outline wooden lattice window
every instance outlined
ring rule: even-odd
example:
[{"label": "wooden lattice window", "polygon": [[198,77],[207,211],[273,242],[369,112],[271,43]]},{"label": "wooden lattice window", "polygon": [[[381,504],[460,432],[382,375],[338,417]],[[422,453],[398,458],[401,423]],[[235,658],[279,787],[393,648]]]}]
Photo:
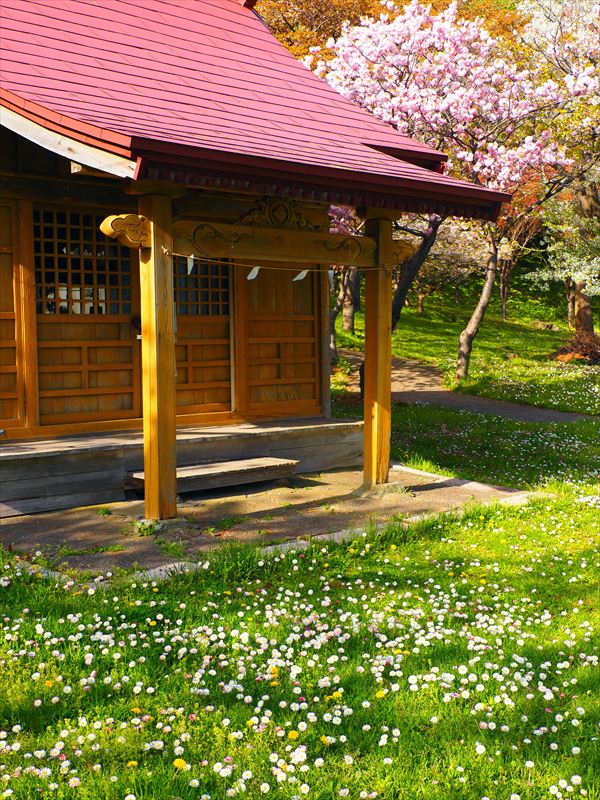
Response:
[{"label": "wooden lattice window", "polygon": [[99,226],[106,215],[62,210],[34,209],[34,247],[36,278],[36,305],[38,314],[63,315],[118,315],[131,316],[132,306],[131,274],[132,270],[131,258],[129,249],[114,243],[100,232]]},{"label": "wooden lattice window", "polygon": [[228,316],[230,311],[229,278],[229,260],[223,259],[208,262],[197,259],[189,260],[183,257],[177,256],[174,260],[174,274],[176,307],[178,316]]}]

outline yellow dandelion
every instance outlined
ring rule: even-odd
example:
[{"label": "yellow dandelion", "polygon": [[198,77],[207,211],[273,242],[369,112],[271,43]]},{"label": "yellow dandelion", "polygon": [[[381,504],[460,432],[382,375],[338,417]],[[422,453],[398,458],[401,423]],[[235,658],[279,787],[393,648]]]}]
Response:
[{"label": "yellow dandelion", "polygon": [[187,763],[184,759],[178,758],[173,761],[173,766],[178,770],[186,769]]},{"label": "yellow dandelion", "polygon": [[288,733],[288,738],[294,741],[298,739],[299,737],[299,732],[295,730],[290,730]]},{"label": "yellow dandelion", "polygon": [[135,760],[131,760],[127,762],[127,767],[129,767],[134,768],[138,766],[138,762]]},{"label": "yellow dandelion", "polygon": [[376,697],[380,699],[385,697],[386,693],[384,692],[386,691],[380,690],[376,693]]}]

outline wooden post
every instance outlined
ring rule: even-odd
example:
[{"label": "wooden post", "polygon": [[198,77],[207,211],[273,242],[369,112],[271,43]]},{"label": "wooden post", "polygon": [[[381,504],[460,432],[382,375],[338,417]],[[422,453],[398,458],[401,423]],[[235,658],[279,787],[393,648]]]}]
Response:
[{"label": "wooden post", "polygon": [[368,487],[387,482],[389,469],[391,428],[391,363],[392,241],[392,221],[382,219],[367,219],[365,229],[366,235],[376,239],[378,270],[367,270],[365,284],[365,350],[364,389],[364,484]]},{"label": "wooden post", "polygon": [[174,302],[172,251],[172,201],[170,196],[151,194],[139,198],[139,212],[150,221],[150,247],[140,247],[140,280],[142,335],[142,381],[144,449],[145,516],[149,519],[166,519],[176,517],[176,380]]}]

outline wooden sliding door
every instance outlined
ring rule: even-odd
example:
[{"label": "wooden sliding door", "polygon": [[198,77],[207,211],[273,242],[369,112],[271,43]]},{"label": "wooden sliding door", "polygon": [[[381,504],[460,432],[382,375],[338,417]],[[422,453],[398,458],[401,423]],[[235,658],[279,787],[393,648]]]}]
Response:
[{"label": "wooden sliding door", "polygon": [[99,231],[99,224],[106,215],[102,212],[44,207],[33,207],[33,226],[39,377],[39,412],[41,425],[135,418],[141,416],[140,345],[137,336],[140,331],[138,266],[136,253],[110,240]]},{"label": "wooden sliding door", "polygon": [[303,280],[292,280],[304,267],[295,268],[288,263],[277,264],[269,262],[252,281],[247,280],[249,268],[236,266],[236,301],[241,307],[236,317],[237,367],[236,373],[238,409],[249,416],[270,417],[317,414],[321,411],[320,284],[321,273],[317,270],[309,270]]}]

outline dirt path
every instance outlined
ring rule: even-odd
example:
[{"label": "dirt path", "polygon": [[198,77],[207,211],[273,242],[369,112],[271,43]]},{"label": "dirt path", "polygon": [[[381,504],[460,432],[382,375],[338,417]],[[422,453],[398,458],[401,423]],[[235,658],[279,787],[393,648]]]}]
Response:
[{"label": "dirt path", "polygon": [[351,529],[362,530],[371,522],[384,523],[394,516],[406,520],[459,508],[471,502],[522,502],[527,496],[526,492],[422,472],[395,465],[390,472],[389,484],[369,490],[363,489],[363,473],[356,469],[334,471],[316,475],[299,475],[283,481],[184,496],[179,505],[179,517],[153,533],[136,528],[135,523],[144,514],[143,501],[131,501],[104,505],[100,514],[98,506],[9,518],[0,521],[0,538],[4,547],[23,553],[42,552],[54,568],[92,571],[94,575],[130,568],[146,570],[184,560],[196,561],[213,549],[232,541],[272,544],[302,537],[323,535]]},{"label": "dirt path", "polygon": [[[484,414],[499,416],[515,421],[528,422],[550,422],[567,423],[593,418],[583,414],[559,411],[481,397],[449,391],[444,385],[441,373],[437,368],[414,361],[392,357],[392,397],[395,402],[429,405]],[[362,353],[340,349],[340,353],[350,361],[354,368],[350,378],[349,390],[359,392],[359,380],[358,369],[362,359]]]}]

